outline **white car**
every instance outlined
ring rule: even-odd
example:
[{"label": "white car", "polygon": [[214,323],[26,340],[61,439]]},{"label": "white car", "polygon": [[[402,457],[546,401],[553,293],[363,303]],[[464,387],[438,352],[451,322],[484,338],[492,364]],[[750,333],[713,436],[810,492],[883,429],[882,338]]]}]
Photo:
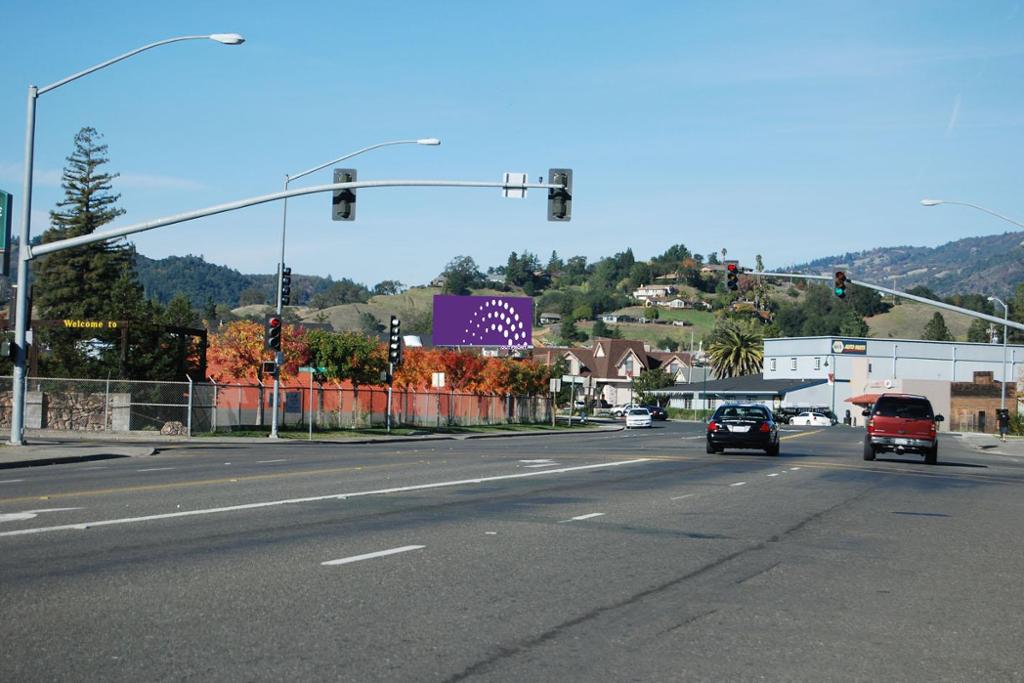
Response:
[{"label": "white car", "polygon": [[626,414],[626,429],[641,427],[648,428],[652,427],[653,421],[652,417],[649,411],[645,408],[634,407],[628,410]]},{"label": "white car", "polygon": [[632,404],[621,404],[623,405],[614,406],[611,410],[612,416],[617,417],[623,417],[628,414],[629,411],[635,408],[640,407]]},{"label": "white car", "polygon": [[824,414],[813,412],[802,412],[790,419],[790,424],[795,425],[826,426],[831,426],[832,422],[830,418]]}]

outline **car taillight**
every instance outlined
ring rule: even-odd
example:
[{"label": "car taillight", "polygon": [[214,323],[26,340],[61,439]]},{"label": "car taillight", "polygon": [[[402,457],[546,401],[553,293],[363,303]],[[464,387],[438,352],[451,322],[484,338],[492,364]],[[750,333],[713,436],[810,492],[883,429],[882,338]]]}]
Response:
[{"label": "car taillight", "polygon": [[712,421],[708,423],[707,427],[707,431],[710,432],[715,431],[718,429],[718,425],[716,422]]},{"label": "car taillight", "polygon": [[874,429],[874,425],[873,420],[869,420],[866,425],[866,429],[868,433],[869,434],[873,433]]},{"label": "car taillight", "polygon": [[759,431],[765,433],[772,431],[768,423],[764,422],[760,423]]}]

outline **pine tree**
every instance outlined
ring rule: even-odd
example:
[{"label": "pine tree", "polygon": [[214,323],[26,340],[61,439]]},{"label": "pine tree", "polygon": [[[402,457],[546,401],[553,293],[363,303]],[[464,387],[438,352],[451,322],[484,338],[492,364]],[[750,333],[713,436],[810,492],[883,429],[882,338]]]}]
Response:
[{"label": "pine tree", "polygon": [[946,341],[953,341],[953,337],[949,330],[941,313],[936,311],[925,327],[922,337],[923,340]]},{"label": "pine tree", "polygon": [[988,329],[989,325],[983,320],[979,318],[975,318],[972,322],[967,333],[967,342],[988,343],[992,340]]},{"label": "pine tree", "polygon": [[[77,319],[108,322],[138,320],[145,303],[134,265],[135,249],[121,239],[114,242],[96,243],[53,253],[41,259],[34,271],[34,316],[41,319]],[[105,172],[107,146],[99,142],[101,136],[95,129],[87,127],[79,130],[62,176],[64,198],[50,214],[51,228],[42,234],[43,243],[90,234],[125,213],[117,204],[120,196],[112,193],[112,181],[119,175]],[[121,334],[118,330],[45,328],[40,330],[38,344],[49,352],[41,358],[43,371],[50,376],[99,377],[123,373],[120,350]]]}]

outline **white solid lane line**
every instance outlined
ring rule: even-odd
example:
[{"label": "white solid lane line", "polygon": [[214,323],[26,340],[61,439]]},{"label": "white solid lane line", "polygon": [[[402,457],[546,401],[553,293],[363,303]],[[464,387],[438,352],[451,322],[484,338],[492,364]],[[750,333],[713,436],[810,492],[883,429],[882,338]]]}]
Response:
[{"label": "white solid lane line", "polygon": [[301,498],[267,501],[214,508],[168,513],[137,517],[112,519],[56,526],[31,528],[5,532],[0,532],[0,537],[69,530],[83,530],[93,527],[136,523],[150,521],[221,513],[264,508],[277,506],[353,498],[468,485],[495,481],[519,479],[650,462],[646,457],[637,459],[563,468],[553,470],[549,469],[532,472],[462,480],[458,480],[376,490],[334,494]]},{"label": "white solid lane line", "polygon": [[6,480],[0,481],[0,484],[18,483],[26,481],[23,479],[13,479],[11,480]]},{"label": "white solid lane line", "polygon": [[669,500],[679,500],[694,496],[695,495],[697,495],[693,493],[690,493],[679,496],[673,497]]},{"label": "white solid lane line", "polygon": [[736,487],[741,486],[746,484],[746,482],[738,482],[728,485],[731,487]]},{"label": "white solid lane line", "polygon": [[596,517],[602,516],[606,513],[590,513],[567,519],[569,520],[563,520],[558,523],[565,523],[573,521],[579,521],[589,519]]},{"label": "white solid lane line", "polygon": [[164,471],[176,469],[175,467],[159,467],[155,468],[148,468],[135,470],[138,472],[143,472]]},{"label": "white solid lane line", "polygon": [[264,460],[258,461],[256,462],[262,464],[266,463],[270,463],[287,462],[287,459],[280,459]]},{"label": "white solid lane line", "polygon": [[387,556],[424,548],[426,546],[420,545],[410,545],[366,554],[322,562],[321,566],[331,566],[347,564],[364,560]]}]

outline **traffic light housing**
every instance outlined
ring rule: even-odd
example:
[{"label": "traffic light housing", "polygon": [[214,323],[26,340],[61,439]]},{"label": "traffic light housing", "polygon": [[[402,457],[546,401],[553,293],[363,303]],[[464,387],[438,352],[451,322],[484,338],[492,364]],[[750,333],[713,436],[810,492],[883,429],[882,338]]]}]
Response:
[{"label": "traffic light housing", "polygon": [[[352,189],[334,190],[332,201],[332,219],[336,221],[351,221],[355,220],[356,200],[356,192]],[[334,183],[356,182],[357,178],[357,173],[355,169],[334,169]]]},{"label": "traffic light housing", "polygon": [[274,314],[266,315],[265,324],[265,347],[276,352],[282,351],[282,340],[283,322],[281,316]]},{"label": "traffic light housing", "polygon": [[572,185],[572,169],[549,169],[548,183],[563,185],[563,188],[548,188],[548,221],[571,221]]},{"label": "traffic light housing", "polygon": [[400,320],[395,316],[391,316],[390,321],[388,349],[388,362],[395,366],[400,365],[402,358],[402,351],[400,329]]},{"label": "traffic light housing", "polygon": [[738,261],[730,260],[725,262],[726,276],[726,283],[729,290],[734,291],[738,290],[738,280],[739,268]]},{"label": "traffic light housing", "polygon": [[284,267],[281,271],[280,279],[281,305],[286,306],[290,304],[291,267]]},{"label": "traffic light housing", "polygon": [[846,276],[844,271],[836,271],[834,275],[834,294],[839,298],[844,298],[846,294],[847,283]]}]

